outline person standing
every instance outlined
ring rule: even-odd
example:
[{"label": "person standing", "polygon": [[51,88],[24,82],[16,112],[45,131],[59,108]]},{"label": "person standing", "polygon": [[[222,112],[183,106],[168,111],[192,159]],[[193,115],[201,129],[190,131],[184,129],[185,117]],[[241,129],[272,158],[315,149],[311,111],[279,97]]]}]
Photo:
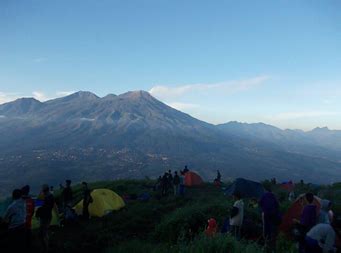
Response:
[{"label": "person standing", "polygon": [[82,182],[83,188],[83,210],[82,215],[85,220],[88,220],[90,217],[89,210],[89,206],[93,201],[92,197],[91,196],[91,190],[89,188],[87,183],[86,182]]},{"label": "person standing", "polygon": [[4,220],[8,225],[8,232],[9,240],[8,249],[11,252],[23,252],[26,244],[25,237],[26,239],[26,230],[25,226],[26,222],[26,206],[25,202],[22,198],[22,193],[20,189],[16,189],[12,192],[12,196],[13,202],[9,206],[6,211],[4,216]]},{"label": "person standing", "polygon": [[244,215],[244,203],[240,193],[238,192],[237,192],[233,195],[235,202],[232,209],[230,217],[230,224],[233,235],[235,238],[240,239],[241,232],[241,228],[243,223]]},{"label": "person standing", "polygon": [[162,175],[161,184],[162,196],[167,196],[168,179],[168,173],[164,173],[163,177]]},{"label": "person standing", "polygon": [[221,174],[219,170],[217,170],[217,179],[216,177],[217,181],[221,182]]},{"label": "person standing", "polygon": [[66,206],[67,206],[72,204],[73,194],[71,186],[71,180],[66,180],[66,185],[64,189],[63,187],[62,194],[63,207],[65,210]]},{"label": "person standing", "polygon": [[179,194],[180,176],[179,178],[179,176],[177,172],[176,170],[173,178],[174,195],[175,196]]},{"label": "person standing", "polygon": [[321,202],[321,207],[319,217],[319,223],[332,224],[333,220],[333,216],[334,216],[332,209],[331,211],[332,202],[328,201],[330,200],[322,199]]},{"label": "person standing", "polygon": [[179,187],[179,192],[180,196],[184,197],[185,193],[185,187],[184,180],[184,176],[181,174],[179,177],[179,182],[180,180]]},{"label": "person standing", "polygon": [[53,194],[50,193],[50,189],[48,185],[46,184],[42,186],[43,204],[38,210],[37,209],[36,215],[39,219],[40,223],[39,232],[41,243],[43,248],[43,252],[48,252],[49,250],[49,233],[48,235],[50,225],[52,218],[52,211],[55,205],[55,200]]},{"label": "person standing", "polygon": [[167,192],[171,192],[173,189],[173,178],[172,171],[170,170],[168,171],[167,180]]},{"label": "person standing", "polygon": [[317,219],[317,206],[313,203],[314,199],[314,195],[311,193],[306,193],[305,197],[308,204],[304,206],[304,208],[301,214],[300,220],[294,220],[295,223],[297,223],[299,229],[301,234],[300,238],[298,241],[299,248],[299,252],[302,253],[304,252],[304,239],[306,235],[306,234],[312,227],[316,225]]},{"label": "person standing", "polygon": [[26,248],[29,250],[27,251],[31,251],[32,247],[32,218],[34,214],[35,208],[35,203],[34,201],[29,194],[30,192],[30,187],[28,184],[21,189],[22,193],[22,198],[25,202],[26,206],[26,227],[25,225],[26,231]]},{"label": "person standing", "polygon": [[259,205],[262,211],[263,229],[263,235],[265,242],[266,252],[274,252],[276,247],[276,242],[278,231],[278,227],[280,223],[279,203],[275,195],[271,191],[271,186],[268,185],[266,191],[261,198],[259,202]]}]

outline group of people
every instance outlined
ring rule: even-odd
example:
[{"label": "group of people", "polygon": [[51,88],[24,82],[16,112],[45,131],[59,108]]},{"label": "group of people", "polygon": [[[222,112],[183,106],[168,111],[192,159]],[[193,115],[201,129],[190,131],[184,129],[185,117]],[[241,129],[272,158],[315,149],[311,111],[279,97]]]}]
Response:
[{"label": "group of people", "polygon": [[167,196],[172,193],[175,196],[179,196],[177,195],[183,196],[185,192],[184,178],[184,174],[181,170],[179,175],[177,171],[175,171],[173,175],[171,170],[170,170],[166,172],[165,172],[163,176],[159,176],[159,177],[156,184],[156,190],[160,190],[161,192],[161,196]]},{"label": "group of people", "polygon": [[48,235],[48,230],[52,217],[52,211],[55,204],[55,200],[53,194],[50,193],[50,187],[47,185],[43,185],[41,193],[39,197],[43,203],[40,207],[36,209],[36,203],[30,195],[30,187],[27,185],[20,189],[15,189],[12,193],[13,202],[8,207],[1,221],[2,223],[7,224],[8,233],[7,234],[7,243],[3,248],[15,252],[22,252],[23,250],[30,251],[32,244],[32,221],[34,214],[39,220],[39,238],[44,252],[48,252],[48,244],[49,240]]},{"label": "group of people", "polygon": [[305,196],[307,203],[304,207],[303,211],[299,220],[294,220],[298,231],[299,250],[300,253],[307,253],[334,252],[334,247],[336,236],[335,227],[336,223],[336,219],[334,219],[334,214],[331,209],[331,202],[327,200],[320,200],[321,207],[318,213],[318,208],[314,201],[315,197],[312,193],[307,193]]},{"label": "group of people", "polygon": [[[336,252],[334,248],[336,234],[334,214],[331,210],[331,202],[326,200],[321,200],[321,209],[319,213],[317,207],[314,203],[314,196],[312,193],[308,193],[304,196],[308,204],[304,206],[300,219],[292,221],[300,228],[299,253],[327,253]],[[282,221],[281,214],[279,208],[279,203],[276,197],[271,191],[271,187],[267,187],[266,192],[263,194],[258,203],[261,213],[263,229],[263,237],[264,239],[266,252],[276,252],[276,241],[279,230],[279,227]],[[221,232],[223,233],[228,232],[239,240],[241,236],[241,230],[244,220],[244,202],[240,193],[236,192],[232,195],[235,201],[230,212],[230,217],[227,224],[224,224]],[[217,233],[217,221],[213,218],[209,218],[205,233],[207,236],[211,236]]]},{"label": "group of people", "polygon": [[[13,190],[12,195],[13,202],[8,207],[4,215],[0,220],[1,225],[6,225],[7,231],[6,244],[0,247],[6,251],[16,252],[32,251],[32,221],[35,216],[39,223],[39,240],[41,244],[42,252],[48,252],[49,248],[49,229],[53,216],[53,210],[56,210],[58,214],[60,213],[63,218],[64,224],[71,220],[76,218],[76,214],[72,208],[73,200],[73,193],[71,185],[71,180],[66,180],[66,186],[60,185],[61,191],[60,202],[58,207],[53,193],[48,185],[43,185],[40,193],[36,199],[32,198],[30,194],[30,186],[26,185],[20,189]],[[92,202],[91,191],[86,182],[83,182],[83,207],[82,218],[89,219],[89,206]]]}]

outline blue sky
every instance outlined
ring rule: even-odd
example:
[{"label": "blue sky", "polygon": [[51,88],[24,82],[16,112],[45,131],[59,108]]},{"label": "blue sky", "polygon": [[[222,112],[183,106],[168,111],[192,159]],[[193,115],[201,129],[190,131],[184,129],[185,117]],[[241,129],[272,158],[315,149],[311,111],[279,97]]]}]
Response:
[{"label": "blue sky", "polygon": [[219,123],[235,120],[246,122],[265,122],[284,128],[299,128],[307,130],[319,126],[327,126],[333,129],[341,129],[341,1],[322,1],[253,1],[145,0],[78,1],[74,0],[44,1],[1,0],[0,5],[0,104],[24,96],[32,96],[44,100],[67,94],[72,91],[89,90],[101,96],[111,93],[119,94],[131,90],[146,90],[167,104],[208,122]]}]

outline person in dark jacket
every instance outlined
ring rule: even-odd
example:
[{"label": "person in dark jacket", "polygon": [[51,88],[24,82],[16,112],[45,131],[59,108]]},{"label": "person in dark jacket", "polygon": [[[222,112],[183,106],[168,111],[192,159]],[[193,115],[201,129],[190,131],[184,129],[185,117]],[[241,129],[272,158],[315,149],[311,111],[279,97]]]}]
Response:
[{"label": "person in dark jacket", "polygon": [[26,230],[26,247],[28,251],[31,251],[32,245],[32,218],[34,214],[35,208],[35,203],[34,201],[29,194],[30,192],[30,187],[28,184],[21,189],[22,193],[22,198],[25,202],[26,206],[26,226],[25,224]]},{"label": "person in dark jacket", "polygon": [[179,194],[180,176],[179,178],[179,176],[177,172],[176,170],[173,178],[174,194],[175,196]]},{"label": "person in dark jacket", "polygon": [[309,231],[312,227],[316,225],[317,217],[317,206],[313,203],[314,199],[314,195],[311,193],[307,193],[306,196],[305,196],[308,203],[304,208],[302,214],[301,213],[300,224],[304,227],[306,231]]},{"label": "person in dark jacket", "polygon": [[301,239],[299,239],[299,252],[302,253],[304,252],[304,239],[306,234],[310,229],[316,225],[317,219],[317,206],[313,203],[314,199],[314,195],[311,193],[306,193],[305,197],[308,203],[304,208],[301,215],[300,220],[295,222],[298,224],[301,235]]},{"label": "person in dark jacket", "polygon": [[36,215],[39,219],[40,223],[39,231],[40,239],[42,244],[43,250],[43,252],[48,252],[49,248],[49,237],[48,233],[50,224],[52,219],[52,211],[55,205],[55,200],[53,194],[50,193],[50,189],[48,185],[46,185],[46,184],[42,186],[43,201],[43,205],[37,210]]},{"label": "person in dark jacket", "polygon": [[168,173],[164,173],[163,177],[162,175],[161,184],[162,196],[166,196],[167,195],[168,179]]},{"label": "person in dark jacket", "polygon": [[262,211],[263,229],[263,234],[265,241],[266,251],[268,252],[272,252],[275,250],[276,242],[278,231],[278,227],[280,223],[279,203],[276,197],[271,191],[271,187],[267,186],[266,192],[264,193],[259,202],[259,205]]},{"label": "person in dark jacket", "polygon": [[91,191],[88,187],[88,184],[86,182],[82,182],[83,188],[83,210],[82,215],[85,220],[88,220],[90,217],[89,210],[89,206],[93,201],[92,197],[91,196]]},{"label": "person in dark jacket", "polygon": [[73,198],[73,194],[71,186],[71,180],[66,180],[66,185],[62,192],[63,205],[66,206],[71,204]]}]

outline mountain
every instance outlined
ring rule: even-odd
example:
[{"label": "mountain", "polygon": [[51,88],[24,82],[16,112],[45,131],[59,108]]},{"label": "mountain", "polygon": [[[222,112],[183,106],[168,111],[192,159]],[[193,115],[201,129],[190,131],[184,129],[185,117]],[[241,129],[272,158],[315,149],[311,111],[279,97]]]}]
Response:
[{"label": "mountain", "polygon": [[[144,91],[133,91],[118,95],[110,94],[102,98],[90,92],[80,91],[65,97],[47,101],[43,103],[33,99],[20,99],[0,106],[0,133],[2,137],[0,143],[0,183],[7,191],[17,185],[29,183],[36,186],[46,182],[58,184],[69,177],[75,181],[86,180],[97,180],[111,178],[140,178],[160,175],[166,169],[181,169],[186,164],[200,172],[203,177],[210,180],[214,178],[216,169],[220,169],[225,179],[240,177],[259,179],[274,177],[285,180],[289,179],[298,180],[302,178],[312,182],[323,183],[341,179],[341,173],[337,150],[314,144],[321,134],[305,133],[294,131],[284,131],[262,123],[251,125],[234,122],[217,126],[201,121],[170,107],[159,101]],[[298,148],[288,148],[293,143],[297,143]],[[290,142],[293,135],[296,142]]]},{"label": "mountain", "polygon": [[291,130],[289,129],[283,130],[273,126],[262,123],[256,123],[250,124],[233,121],[223,124],[217,125],[217,128],[226,133],[231,135],[269,143],[278,147],[286,151],[315,157],[319,157],[340,162],[341,160],[341,131],[337,130],[330,130],[326,127],[322,128],[316,128],[311,131],[305,132],[301,130]]},{"label": "mountain", "polygon": [[42,106],[41,102],[33,98],[21,98],[19,99],[18,99],[13,102],[5,104],[1,106],[0,107],[0,115],[3,116],[12,115],[15,117],[19,117],[23,115],[28,114],[36,110]]}]

